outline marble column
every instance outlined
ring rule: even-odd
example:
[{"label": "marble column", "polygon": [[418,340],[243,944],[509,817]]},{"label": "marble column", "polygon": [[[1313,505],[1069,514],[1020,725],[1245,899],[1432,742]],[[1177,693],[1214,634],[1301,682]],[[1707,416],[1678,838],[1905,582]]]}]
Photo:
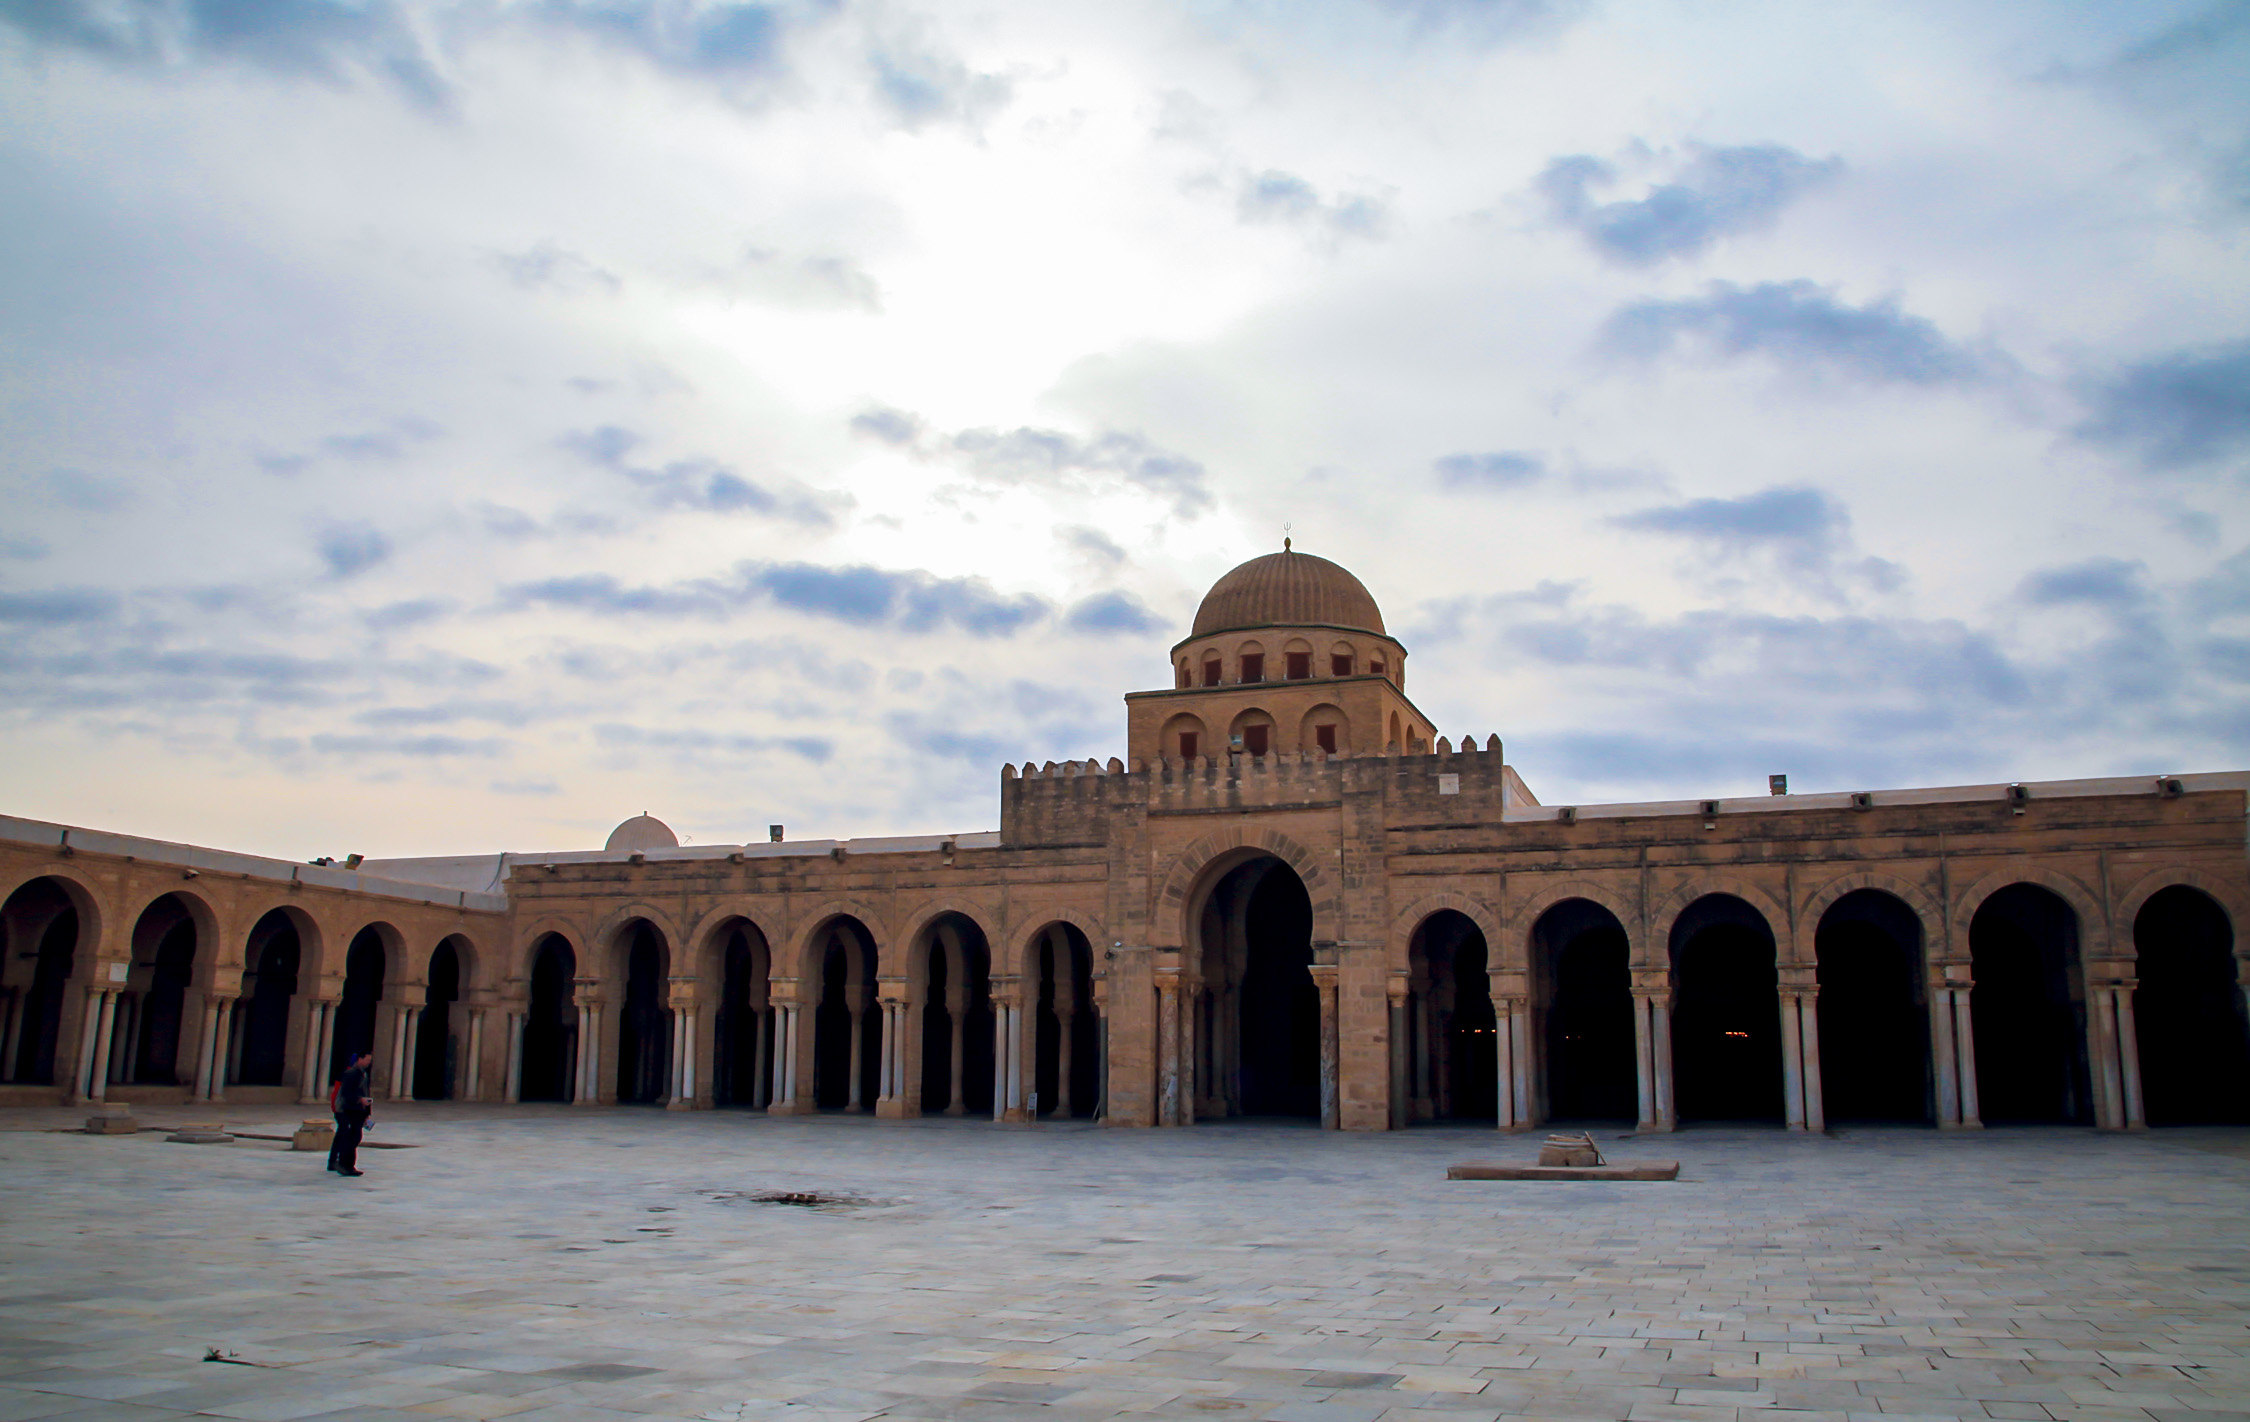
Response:
[{"label": "marble column", "polygon": [[1005,1001],[993,1000],[992,1011],[994,1029],[992,1103],[992,1118],[996,1123],[1005,1120],[1010,1105],[1008,1089],[1010,1062],[1010,1007]]},{"label": "marble column", "polygon": [[305,1001],[305,1022],[300,1064],[300,1104],[327,1103],[327,1066],[333,1060],[329,1044],[332,1031],[332,1005],[324,1000],[309,997]]},{"label": "marble column", "polygon": [[864,1019],[864,1007],[855,1003],[849,1009],[850,1020],[847,1095],[846,1110],[850,1112],[863,1111]]},{"label": "marble column", "polygon": [[388,1098],[393,1101],[411,1099],[411,1055],[414,1034],[413,1019],[418,1009],[402,1005],[393,1010],[393,1031]]},{"label": "marble column", "polygon": [[770,1030],[772,1009],[770,1005],[753,1011],[752,1082],[752,1099],[749,1104],[755,1109],[763,1109],[770,1104],[772,1097],[769,1049],[771,1034]]},{"label": "marble column", "polygon": [[1819,1033],[1818,999],[1817,990],[1799,997],[1800,1031],[1803,1065],[1803,1086],[1807,1131],[1813,1133],[1825,1132],[1824,1088]]},{"label": "marble column", "polygon": [[1781,1036],[1785,1125],[1792,1131],[1803,1132],[1806,1126],[1798,1004],[1795,995],[1785,991],[1778,995],[1779,1024]]},{"label": "marble column", "polygon": [[680,1101],[685,1109],[694,1109],[697,1104],[697,1026],[695,1009],[691,1006],[681,1008],[682,1030],[682,1042],[680,1076],[681,1082]]}]

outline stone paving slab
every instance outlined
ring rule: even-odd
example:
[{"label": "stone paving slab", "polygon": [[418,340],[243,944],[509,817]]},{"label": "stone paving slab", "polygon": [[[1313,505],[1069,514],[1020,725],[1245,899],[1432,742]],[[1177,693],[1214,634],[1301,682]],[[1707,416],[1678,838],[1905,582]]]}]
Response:
[{"label": "stone paving slab", "polygon": [[[1824,1139],[1748,1130],[1686,1130],[1663,1143],[1683,1164],[1677,1182],[1447,1182],[1446,1164],[1537,1147],[1465,1128],[1347,1137],[1266,1122],[1160,1132],[613,1109],[391,1106],[378,1113],[379,1137],[412,1147],[363,1156],[364,1179],[330,1177],[316,1153],[58,1133],[82,1112],[0,1111],[0,1422],[46,1418],[516,1418],[528,1422],[864,1422],[870,1418],[1233,1418],[1296,1422],[1449,1422],[1506,1417],[1691,1422],[1898,1422],[1908,1418],[2239,1422],[2250,1417],[2250,1133],[1846,1130]],[[295,1110],[242,1108],[229,1124],[262,1133],[294,1124]],[[810,1208],[751,1199],[793,1190],[862,1202]],[[257,1366],[204,1362],[214,1346]]]}]

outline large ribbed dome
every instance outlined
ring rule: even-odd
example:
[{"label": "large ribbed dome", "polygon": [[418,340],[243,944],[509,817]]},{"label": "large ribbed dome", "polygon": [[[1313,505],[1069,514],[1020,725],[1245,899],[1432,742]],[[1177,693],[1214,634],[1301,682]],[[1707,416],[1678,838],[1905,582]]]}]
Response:
[{"label": "large ribbed dome", "polygon": [[1242,627],[1316,625],[1357,629],[1383,634],[1385,630],[1380,611],[1370,593],[1354,575],[1330,560],[1286,550],[1253,559],[1225,574],[1203,599],[1193,624],[1192,637]]}]

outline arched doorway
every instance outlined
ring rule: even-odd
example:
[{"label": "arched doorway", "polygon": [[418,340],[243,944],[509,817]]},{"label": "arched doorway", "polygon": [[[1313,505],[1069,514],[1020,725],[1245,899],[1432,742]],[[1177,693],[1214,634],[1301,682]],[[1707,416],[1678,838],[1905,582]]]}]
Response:
[{"label": "arched doorway", "polygon": [[668,1000],[669,950],[661,933],[646,920],[633,920],[623,935],[625,983],[624,1003],[619,1016],[617,1101],[628,1104],[650,1104],[668,1099],[671,1048]]},{"label": "arched doorway", "polygon": [[273,909],[261,917],[251,930],[245,945],[246,968],[235,1048],[239,1058],[228,1078],[247,1086],[283,1086],[291,1065],[288,1049],[304,941],[290,909]]},{"label": "arched doorway", "polygon": [[771,1024],[769,997],[770,950],[762,933],[745,919],[725,931],[722,951],[721,994],[715,1017],[713,1095],[716,1104],[762,1108],[769,1103]]},{"label": "arched doorway", "polygon": [[1532,990],[1542,1019],[1538,1035],[1544,1090],[1544,1118],[1559,1121],[1636,1121],[1639,1103],[1629,941],[1622,923],[1611,910],[1590,900],[1573,898],[1555,904],[1542,913],[1531,929]]},{"label": "arched doorway", "polygon": [[820,997],[814,1015],[813,1097],[816,1108],[864,1111],[875,1097],[880,1045],[878,1033],[868,1030],[874,1007],[877,958],[874,938],[858,920],[845,915],[833,921],[820,937],[819,966]]},{"label": "arched doorway", "polygon": [[1277,857],[1260,856],[1231,867],[1214,883],[1196,919],[1200,946],[1193,1023],[1196,1099],[1219,1114],[1319,1117],[1321,1056],[1319,998],[1310,972],[1312,915],[1309,897],[1297,873]]},{"label": "arched doorway", "polygon": [[461,994],[461,958],[454,939],[448,937],[433,950],[428,970],[426,997],[417,1028],[412,1095],[418,1099],[444,1100],[454,1098],[457,1075],[457,1045],[453,1031],[452,1009]]},{"label": "arched doorway", "polygon": [[377,1040],[377,1021],[384,988],[386,957],[384,934],[372,924],[355,935],[347,951],[345,979],[335,1016],[332,1057],[329,1066],[329,1081],[339,1080],[349,1063],[362,1053],[374,1053],[378,1080],[395,1065],[386,1061]]},{"label": "arched doorway", "polygon": [[576,969],[574,949],[560,934],[549,934],[540,940],[533,953],[528,1009],[522,1031],[519,1095],[523,1101],[567,1102],[575,1098],[578,1016],[573,994]]},{"label": "arched doorway", "polygon": [[923,1114],[964,1115],[971,1111],[989,1112],[992,1100],[993,1069],[989,942],[980,926],[966,915],[948,912],[935,918],[920,936],[913,955],[919,968],[919,981],[910,985],[919,990],[921,1031],[920,1103]]},{"label": "arched doorway", "polygon": [[1784,1114],[1777,964],[1774,936],[1764,917],[1746,901],[1729,894],[1709,894],[1693,902],[1676,918],[1670,937],[1675,986],[1672,1032],[1677,1110],[1680,1120],[1781,1122]]},{"label": "arched doorway", "polygon": [[2150,1125],[2241,1124],[2250,1121],[2250,1036],[2246,1030],[2231,924],[2223,908],[2208,895],[2190,886],[2171,886],[2151,895],[2134,919],[2137,986],[2133,999],[2146,1117]]},{"label": "arched doorway", "polygon": [[1031,955],[1035,982],[1035,1042],[1032,1090],[1039,1115],[1061,1118],[1092,1116],[1097,1104],[1098,1026],[1092,999],[1092,956],[1085,934],[1065,921],[1041,929]]},{"label": "arched doorway", "polygon": [[1819,990],[1816,1007],[1823,1110],[1829,1122],[1930,1122],[1934,1120],[1922,923],[1911,907],[1891,893],[1862,888],[1841,896],[1822,914],[1814,936]]},{"label": "arched doorway", "polygon": [[85,924],[63,881],[44,876],[18,887],[0,907],[0,940],[4,940],[5,962],[0,967],[8,992],[8,1036],[0,1046],[0,1063],[6,1067],[6,1080],[26,1084],[55,1085],[66,995],[80,959],[80,941]]},{"label": "arched doorway", "polygon": [[152,902],[135,925],[130,1017],[125,1052],[127,1079],[137,1083],[175,1085],[182,1080],[180,1057],[187,995],[192,984],[198,941],[197,926],[187,902],[178,894],[167,894]]},{"label": "arched doorway", "polygon": [[2062,897],[2035,884],[2014,884],[1995,892],[1980,905],[1970,925],[1973,985],[1971,1007],[1979,1117],[1986,1123],[2092,1124],[2092,1110],[2085,1042],[2085,1009],[2076,914]]},{"label": "arched doorway", "polygon": [[1429,916],[1416,929],[1409,943],[1410,998],[1408,1068],[1414,1119],[1480,1119],[1497,1117],[1497,1032],[1487,973],[1487,944],[1474,922],[1459,911],[1443,910]]}]

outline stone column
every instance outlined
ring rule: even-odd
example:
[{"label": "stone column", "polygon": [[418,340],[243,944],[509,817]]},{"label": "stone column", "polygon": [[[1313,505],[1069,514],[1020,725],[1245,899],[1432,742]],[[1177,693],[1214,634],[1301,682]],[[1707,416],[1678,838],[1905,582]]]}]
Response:
[{"label": "stone column", "polygon": [[578,1005],[579,1028],[577,1039],[576,1084],[573,1104],[586,1107],[600,1105],[599,1085],[603,1044],[603,1004],[597,1000],[582,1000]]},{"label": "stone column", "polygon": [[306,998],[304,1007],[305,1023],[300,1062],[300,1104],[325,1104],[327,1100],[326,1066],[331,1060],[330,1052],[323,1049],[331,1033],[329,1002],[316,998]]},{"label": "stone column", "polygon": [[70,1083],[71,1100],[75,1102],[89,1099],[92,1087],[91,1078],[102,994],[100,989],[90,987],[83,990],[81,1017],[77,1043],[78,1051]]},{"label": "stone column", "polygon": [[1411,1110],[1411,1119],[1427,1119],[1434,1116],[1435,1106],[1433,1083],[1435,1034],[1434,1025],[1434,1010],[1426,987],[1413,994],[1415,1064],[1414,1068],[1415,1090]]},{"label": "stone column", "polygon": [[19,1045],[17,1037],[19,1010],[23,994],[16,989],[0,987],[0,1084],[12,1083],[14,1076],[14,1065]]},{"label": "stone column", "polygon": [[1807,1131],[1813,1133],[1825,1133],[1824,1088],[1819,1035],[1818,1000],[1816,987],[1814,993],[1800,997],[1800,1038],[1803,1052],[1804,1070],[1803,1076]]},{"label": "stone column", "polygon": [[996,997],[992,1000],[992,1013],[994,1028],[992,1102],[992,1118],[996,1123],[1005,1120],[1011,1103],[1008,1099],[1010,1044],[1010,1005]]},{"label": "stone column", "polygon": [[671,1005],[667,1010],[669,1022],[667,1076],[665,1087],[665,1104],[668,1109],[683,1109],[683,1076],[685,1039],[684,1012],[678,1005]]},{"label": "stone column", "polygon": [[420,1009],[402,1005],[394,1009],[393,1036],[388,1099],[395,1101],[411,1098],[411,1062],[415,1040],[414,1019]]},{"label": "stone column", "polygon": [[1962,985],[1949,990],[1954,1022],[1954,1040],[1958,1063],[1958,1078],[1960,1098],[1960,1126],[1966,1129],[1982,1129],[1979,1104],[1975,1046],[1970,986]]},{"label": "stone column", "polygon": [[874,1111],[880,1119],[894,1118],[897,1114],[893,1105],[897,1095],[895,1080],[897,1059],[895,1003],[887,999],[877,999],[880,1013],[879,1060],[879,1087]]},{"label": "stone column", "polygon": [[1530,1019],[1526,1002],[1522,997],[1510,996],[1495,1000],[1497,1094],[1496,1129],[1521,1131],[1533,1125]]},{"label": "stone column", "polygon": [[1056,1097],[1050,1113],[1058,1119],[1069,1119],[1073,1116],[1072,1085],[1074,1054],[1074,1029],[1075,1007],[1067,1003],[1058,1004],[1056,1015],[1058,1026],[1057,1082]]},{"label": "stone column", "polygon": [[1671,997],[1668,988],[1634,988],[1636,1054],[1641,1096],[1641,1118],[1636,1128],[1643,1131],[1668,1131],[1676,1128],[1671,1040]]},{"label": "stone column", "polygon": [[864,1019],[864,1007],[855,1002],[848,1008],[850,1024],[846,1111],[855,1113],[863,1111]]},{"label": "stone column", "polygon": [[[1409,981],[1403,976],[1394,976],[1387,982],[1389,1089],[1389,1129],[1401,1130],[1407,1127],[1408,1069],[1409,1057],[1407,1035]],[[1504,1093],[1506,1078],[1506,1059],[1502,1057],[1499,1082]]]},{"label": "stone column", "polygon": [[772,1100],[772,1078],[769,1055],[772,1007],[768,1005],[757,1009],[753,1014],[752,1097],[751,1105],[755,1109],[765,1109]]},{"label": "stone column", "polygon": [[959,973],[953,972],[954,962],[950,960],[946,994],[949,1019],[949,1056],[947,1086],[947,1104],[941,1113],[948,1116],[965,1116],[965,1047],[967,1020],[967,992],[965,964]]},{"label": "stone column", "polygon": [[100,993],[96,1022],[96,1039],[94,1046],[90,1096],[93,1101],[105,1100],[109,1074],[109,1059],[115,1024],[119,992],[113,989],[103,989]]},{"label": "stone column", "polygon": [[681,1009],[683,1048],[681,1056],[681,1101],[685,1109],[695,1109],[698,1103],[697,1092],[697,1026],[695,1009],[692,1005]]},{"label": "stone column", "polygon": [[1940,984],[1929,987],[1930,1040],[1933,1062],[1938,1127],[1942,1130],[1957,1129],[1961,1127],[1960,1100],[1956,1047],[1953,1034],[1953,1015],[1950,990]]},{"label": "stone column", "polygon": [[1339,968],[1334,964],[1315,963],[1310,969],[1318,997],[1320,1017],[1320,1091],[1321,1129],[1331,1131],[1340,1129],[1340,1059],[1338,985]]},{"label": "stone column", "polygon": [[771,1022],[770,1031],[762,1024],[761,1029],[770,1040],[771,1050],[766,1103],[769,1110],[785,1099],[786,1073],[786,1023],[784,1011],[779,1004],[773,1004],[766,1010]]},{"label": "stone column", "polygon": [[507,1052],[503,1099],[509,1104],[520,1103],[522,1095],[523,1040],[529,1013],[511,1010],[506,1014]]},{"label": "stone column", "polygon": [[1645,1132],[1660,1129],[1655,1065],[1656,1053],[1651,995],[1636,990],[1632,997],[1636,1059],[1638,1110],[1637,1130]]},{"label": "stone column", "polygon": [[481,1073],[483,1028],[487,1010],[482,1007],[469,1008],[466,1055],[462,1085],[462,1099],[474,1101],[481,1099]]},{"label": "stone column", "polygon": [[1796,996],[1785,991],[1778,995],[1779,1022],[1781,1035],[1785,1124],[1790,1131],[1801,1132],[1805,1130],[1805,1111],[1802,1072],[1802,1051],[1799,1033],[1799,1016]]},{"label": "stone column", "polygon": [[2137,1038],[2137,1025],[2133,1008],[2133,985],[2121,985],[2116,989],[2117,1027],[2124,1088],[2125,1124],[2128,1130],[2145,1130],[2147,1126]]},{"label": "stone column", "polygon": [[784,1007],[784,1017],[786,1058],[782,1075],[784,1102],[793,1111],[804,1109],[804,1104],[800,1100],[800,1073],[799,1068],[801,1007],[792,1001]]},{"label": "stone column", "polygon": [[1157,1029],[1157,1064],[1158,1080],[1156,1126],[1174,1126],[1179,1124],[1180,1052],[1178,1012],[1179,973],[1177,969],[1159,969],[1155,974]]},{"label": "stone column", "polygon": [[214,995],[206,997],[197,1057],[197,1069],[191,1099],[199,1101],[212,1100],[214,1058],[216,1054],[217,1036],[221,1014],[221,999]]},{"label": "stone column", "polygon": [[138,994],[121,990],[112,994],[111,1027],[103,1056],[107,1064],[105,1076],[108,1084],[125,1084],[130,1076],[140,999]]},{"label": "stone column", "polygon": [[1031,1119],[1030,1098],[1036,1074],[1026,1069],[1026,1061],[1035,1059],[1036,1040],[1029,1035],[1034,1013],[1027,1010],[1020,987],[1009,1004],[1010,1029],[1009,1120],[1027,1122]]}]

